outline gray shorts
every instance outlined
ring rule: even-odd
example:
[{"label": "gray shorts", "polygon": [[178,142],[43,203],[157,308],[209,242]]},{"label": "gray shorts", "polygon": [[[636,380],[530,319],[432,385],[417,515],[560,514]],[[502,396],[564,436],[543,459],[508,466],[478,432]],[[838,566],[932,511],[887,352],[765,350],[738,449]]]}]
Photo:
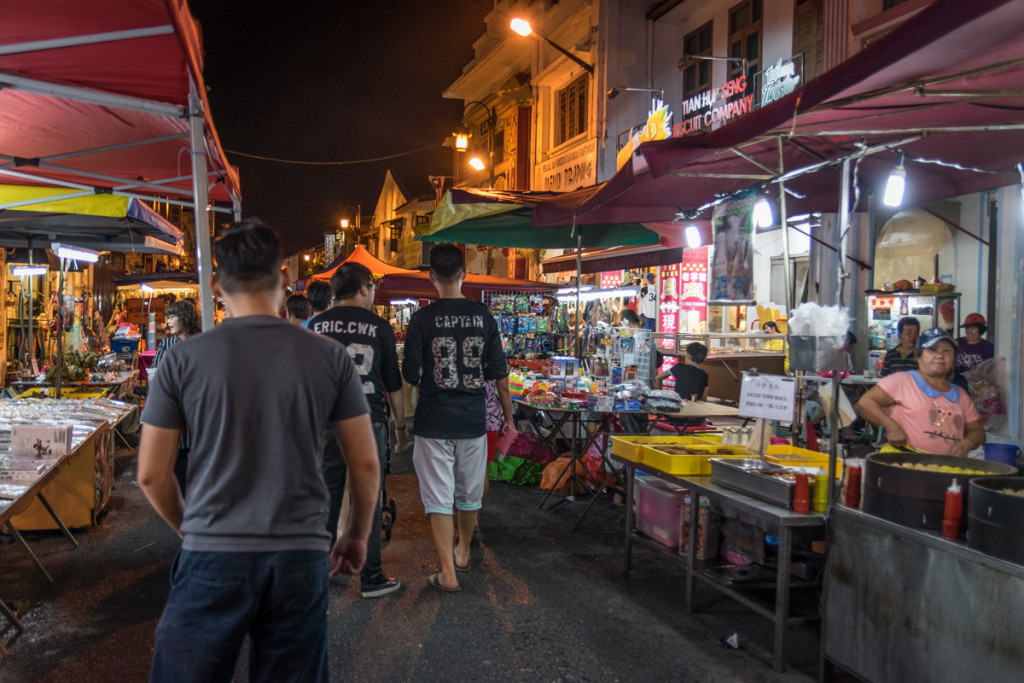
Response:
[{"label": "gray shorts", "polygon": [[453,505],[460,510],[471,511],[480,510],[486,474],[486,435],[465,439],[440,439],[415,436],[413,461],[426,514],[452,514]]}]

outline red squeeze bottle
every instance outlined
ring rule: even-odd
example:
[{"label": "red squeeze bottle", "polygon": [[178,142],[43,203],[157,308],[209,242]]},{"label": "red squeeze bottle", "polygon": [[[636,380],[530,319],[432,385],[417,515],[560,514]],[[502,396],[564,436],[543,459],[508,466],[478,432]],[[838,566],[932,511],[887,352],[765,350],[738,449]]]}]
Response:
[{"label": "red squeeze bottle", "polygon": [[862,470],[859,464],[855,464],[847,467],[847,480],[844,503],[847,507],[855,509],[859,508],[861,493]]},{"label": "red squeeze bottle", "polygon": [[800,513],[808,513],[810,509],[809,484],[809,479],[807,473],[796,473],[796,479],[793,503],[793,511]]},{"label": "red squeeze bottle", "polygon": [[942,527],[943,536],[953,539],[958,538],[960,533],[960,524],[962,513],[963,497],[961,488],[958,484],[957,479],[953,479],[951,486],[947,489],[945,500],[944,517]]}]

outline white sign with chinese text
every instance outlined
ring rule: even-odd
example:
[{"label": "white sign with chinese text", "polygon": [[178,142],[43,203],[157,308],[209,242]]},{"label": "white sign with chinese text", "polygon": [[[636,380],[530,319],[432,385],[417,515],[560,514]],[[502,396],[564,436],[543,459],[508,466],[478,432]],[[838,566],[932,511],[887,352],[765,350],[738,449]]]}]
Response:
[{"label": "white sign with chinese text", "polygon": [[742,380],[739,407],[739,416],[744,417],[792,422],[794,417],[795,403],[795,380],[786,377],[775,375],[762,375],[744,372]]}]

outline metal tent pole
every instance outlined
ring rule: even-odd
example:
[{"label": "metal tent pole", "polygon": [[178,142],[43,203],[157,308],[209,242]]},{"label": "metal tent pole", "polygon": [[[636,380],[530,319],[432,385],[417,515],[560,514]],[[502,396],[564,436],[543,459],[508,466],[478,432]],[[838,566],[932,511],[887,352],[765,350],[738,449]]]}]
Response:
[{"label": "metal tent pole", "polygon": [[197,278],[199,282],[202,326],[203,332],[214,328],[214,303],[210,280],[212,273],[212,265],[209,214],[207,210],[208,197],[206,160],[205,153],[204,116],[201,99],[196,92],[195,81],[190,79],[190,108],[189,115],[190,137],[194,198],[194,217],[196,245]]}]

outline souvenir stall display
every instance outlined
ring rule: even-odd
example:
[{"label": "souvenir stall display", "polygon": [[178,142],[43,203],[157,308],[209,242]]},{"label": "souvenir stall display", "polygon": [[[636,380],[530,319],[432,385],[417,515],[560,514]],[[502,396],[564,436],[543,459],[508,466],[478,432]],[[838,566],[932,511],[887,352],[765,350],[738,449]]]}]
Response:
[{"label": "souvenir stall display", "polygon": [[567,320],[550,295],[503,292],[484,292],[484,302],[494,316],[501,334],[503,350],[508,358],[533,360],[538,358],[545,358],[565,348],[568,334]]}]

